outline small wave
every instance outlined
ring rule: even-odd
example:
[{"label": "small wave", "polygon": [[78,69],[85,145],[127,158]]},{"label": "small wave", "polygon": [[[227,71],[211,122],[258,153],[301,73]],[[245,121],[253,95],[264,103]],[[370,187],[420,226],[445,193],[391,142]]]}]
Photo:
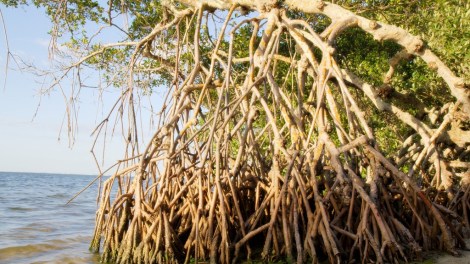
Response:
[{"label": "small wave", "polygon": [[6,209],[13,211],[33,211],[34,209],[35,208],[23,207],[9,207]]},{"label": "small wave", "polygon": [[59,244],[41,243],[39,244],[31,244],[19,246],[13,246],[0,249],[0,262],[2,262],[13,258],[17,258],[19,256],[26,257],[30,257],[42,252],[45,252],[53,250],[57,250],[65,247]]},{"label": "small wave", "polygon": [[[18,261],[19,257],[23,259],[30,259],[28,260],[36,259],[40,256],[44,257],[45,256],[56,255],[59,251],[64,259],[71,255],[75,255],[73,253],[69,254],[65,253],[69,248],[73,248],[70,250],[75,250],[77,243],[80,244],[91,239],[87,236],[77,236],[65,239],[57,239],[49,240],[44,242],[32,244],[11,246],[9,247],[0,248],[0,263],[8,263],[13,260]],[[71,263],[70,261],[62,262],[63,263]]]},{"label": "small wave", "polygon": [[56,228],[51,227],[51,225],[40,224],[34,223],[32,223],[25,226],[16,228],[15,227],[15,231],[26,232],[34,232],[49,233],[56,230]]},{"label": "small wave", "polygon": [[71,204],[65,206],[66,202],[79,190],[87,184],[89,179],[81,176],[67,176],[44,174],[12,173],[0,173],[0,178],[5,184],[0,185],[0,264],[6,263],[13,264],[41,262],[46,263],[98,263],[87,259],[94,257],[88,251],[89,243],[92,239],[88,234],[92,234],[95,214],[95,196],[93,192],[86,192],[81,195]]},{"label": "small wave", "polygon": [[70,198],[71,197],[70,194],[56,193],[57,194],[48,195],[47,198],[51,198],[60,199]]},{"label": "small wave", "polygon": [[100,263],[99,260],[99,255],[90,253],[91,254],[87,257],[83,257],[73,256],[64,255],[54,256],[54,258],[53,259],[43,260],[32,262],[32,264],[53,264],[51,263],[58,264],[66,263],[68,264],[72,264],[93,263]]}]

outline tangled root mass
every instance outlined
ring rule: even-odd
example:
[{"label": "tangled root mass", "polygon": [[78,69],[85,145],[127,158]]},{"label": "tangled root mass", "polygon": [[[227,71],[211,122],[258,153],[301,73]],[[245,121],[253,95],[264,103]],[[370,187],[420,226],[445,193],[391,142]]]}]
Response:
[{"label": "tangled root mass", "polygon": [[[158,56],[159,36],[181,34],[178,29],[190,20],[193,25],[184,34],[193,41],[177,40],[174,53],[163,65],[163,71],[173,76],[162,112],[162,119],[151,141],[130,166],[116,173],[103,184],[92,249],[102,251],[102,260],[123,263],[188,262],[195,259],[226,263],[244,259],[285,259],[299,263],[328,260],[332,263],[349,262],[396,262],[419,257],[422,250],[441,249],[456,255],[456,249],[465,247],[463,239],[469,228],[469,191],[468,152],[463,142],[458,154],[446,159],[443,137],[452,126],[457,114],[468,118],[468,97],[458,78],[417,38],[398,28],[362,18],[333,4],[315,1],[304,7],[299,6],[302,1],[286,1],[284,6],[251,6],[229,5],[225,1],[199,6],[182,1],[171,17],[162,22],[136,46],[135,58]],[[384,99],[375,88],[339,65],[335,59],[334,41],[342,31],[351,27],[358,27],[380,40],[391,39],[403,47],[402,51],[432,63],[449,87],[456,100],[439,114],[442,122],[427,124]],[[415,131],[397,154],[383,154],[376,141],[374,128],[369,126],[360,101],[366,100],[377,109],[388,113]],[[220,27],[209,51],[201,52],[202,20],[213,8],[229,10],[226,21]],[[287,8],[324,15],[331,19],[331,24],[321,32],[317,32],[313,24],[288,16]],[[235,39],[243,27],[251,31],[250,41],[244,46],[236,45]],[[244,20],[233,18],[239,7],[257,11],[257,16],[249,16]],[[180,64],[180,55],[185,52],[192,55],[191,64]],[[447,141],[457,138],[464,141],[457,131]],[[111,192],[114,185],[118,192]]]}]

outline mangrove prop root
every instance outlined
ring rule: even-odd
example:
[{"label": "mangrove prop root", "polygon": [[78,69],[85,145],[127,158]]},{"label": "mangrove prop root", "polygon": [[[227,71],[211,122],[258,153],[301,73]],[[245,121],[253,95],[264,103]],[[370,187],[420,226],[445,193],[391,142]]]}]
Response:
[{"label": "mangrove prop root", "polygon": [[[457,247],[465,247],[460,239],[469,226],[469,172],[460,177],[456,176],[457,161],[442,158],[443,147],[437,141],[448,126],[455,112],[470,113],[468,93],[459,85],[460,80],[416,37],[399,28],[365,19],[330,3],[319,1],[285,1],[283,7],[269,1],[180,1],[179,11],[169,5],[173,18],[159,25],[136,46],[130,70],[136,65],[139,58],[158,53],[158,35],[181,34],[175,46],[175,57],[166,61],[162,71],[174,75],[174,82],[169,85],[161,121],[151,141],[127,167],[118,171],[103,184],[92,247],[96,251],[102,250],[102,260],[122,263],[189,262],[193,260],[227,263],[249,258],[260,259],[283,258],[298,262],[329,260],[332,264],[358,259],[364,262],[397,262],[420,256],[422,250],[441,249],[457,255]],[[374,87],[339,66],[335,59],[334,39],[348,27],[358,27],[380,40],[390,39],[403,46],[403,51],[393,58],[385,80],[389,82],[397,62],[411,54],[433,64],[458,102],[447,114],[441,126],[433,127],[381,98]],[[414,142],[405,142],[395,164],[380,151],[375,141],[374,133],[357,101],[358,96],[368,100],[380,111],[387,111],[416,131]],[[203,17],[214,8],[230,10],[209,52],[200,50]],[[323,14],[333,21],[323,32],[316,32],[310,23],[288,17],[285,8],[293,8],[305,13]],[[243,48],[233,44],[241,27],[248,27],[252,32],[250,42]],[[233,19],[238,7],[258,11],[258,15],[242,21]],[[192,57],[192,65],[179,65],[180,52]],[[288,69],[283,77],[276,74],[281,67]],[[289,43],[290,55],[280,46]],[[413,171],[407,175],[402,170],[406,165]],[[442,190],[452,193],[453,197],[439,198],[446,193]],[[130,104],[133,90],[128,89]],[[247,57],[236,57],[247,51]]]}]

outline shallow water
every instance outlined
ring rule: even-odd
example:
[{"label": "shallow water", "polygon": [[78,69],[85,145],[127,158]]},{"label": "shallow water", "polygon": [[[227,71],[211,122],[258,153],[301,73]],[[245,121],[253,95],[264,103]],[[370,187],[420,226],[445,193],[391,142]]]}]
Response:
[{"label": "shallow water", "polygon": [[91,176],[32,173],[22,173],[0,172],[0,263],[98,263],[99,255],[90,253],[88,249],[92,237],[96,207],[96,195],[97,189],[96,185],[91,187],[70,204],[66,205],[67,201],[90,182],[95,177]]}]

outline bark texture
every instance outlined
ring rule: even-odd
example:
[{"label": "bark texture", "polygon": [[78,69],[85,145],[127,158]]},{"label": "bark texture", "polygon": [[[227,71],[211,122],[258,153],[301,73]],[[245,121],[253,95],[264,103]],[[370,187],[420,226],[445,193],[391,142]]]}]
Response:
[{"label": "bark texture", "polygon": [[[285,259],[298,263],[327,260],[331,263],[366,262],[388,263],[419,258],[422,250],[441,249],[456,255],[456,248],[465,248],[463,238],[469,229],[470,191],[468,133],[460,125],[468,121],[470,110],[469,92],[464,83],[418,38],[397,27],[364,18],[331,3],[320,1],[250,1],[238,0],[196,1],[182,0],[166,3],[172,17],[156,26],[149,35],[136,44],[130,71],[138,59],[144,56],[156,59],[159,48],[157,37],[176,32],[181,23],[194,23],[194,32],[189,31],[175,46],[175,61],[165,61],[163,70],[173,75],[174,81],[169,87],[158,129],[145,149],[134,158],[135,163],[115,173],[103,186],[92,249],[101,250],[103,260],[124,263],[186,262],[208,260],[212,263],[236,263],[243,259]],[[345,29],[359,27],[379,41],[392,40],[404,48],[390,60],[390,69],[383,81],[388,83],[398,62],[412,55],[421,58],[445,80],[455,100],[436,113],[436,123],[426,123],[381,97],[377,89],[346,69],[341,68],[335,59],[335,40]],[[370,101],[379,111],[386,111],[416,131],[403,144],[402,151],[386,157],[376,144],[374,128],[370,127],[357,98]],[[201,29],[204,16],[215,9],[227,11],[227,16],[209,53],[201,53]],[[308,14],[319,14],[331,18],[331,23],[323,32],[316,32],[312,24],[288,16],[288,9]],[[234,40],[242,26],[249,26],[253,32],[250,42],[241,48],[234,46]],[[179,52],[192,50],[192,65],[179,65]],[[295,52],[289,56],[281,52],[281,39],[289,39]],[[245,20],[235,19],[234,12],[257,11]],[[282,66],[289,68],[285,78],[281,80],[275,72]],[[241,49],[249,50],[247,57],[237,57]],[[293,85],[286,85],[288,78],[294,78]],[[222,46],[226,40],[229,46],[227,51]],[[133,90],[127,91],[131,103]]]}]

